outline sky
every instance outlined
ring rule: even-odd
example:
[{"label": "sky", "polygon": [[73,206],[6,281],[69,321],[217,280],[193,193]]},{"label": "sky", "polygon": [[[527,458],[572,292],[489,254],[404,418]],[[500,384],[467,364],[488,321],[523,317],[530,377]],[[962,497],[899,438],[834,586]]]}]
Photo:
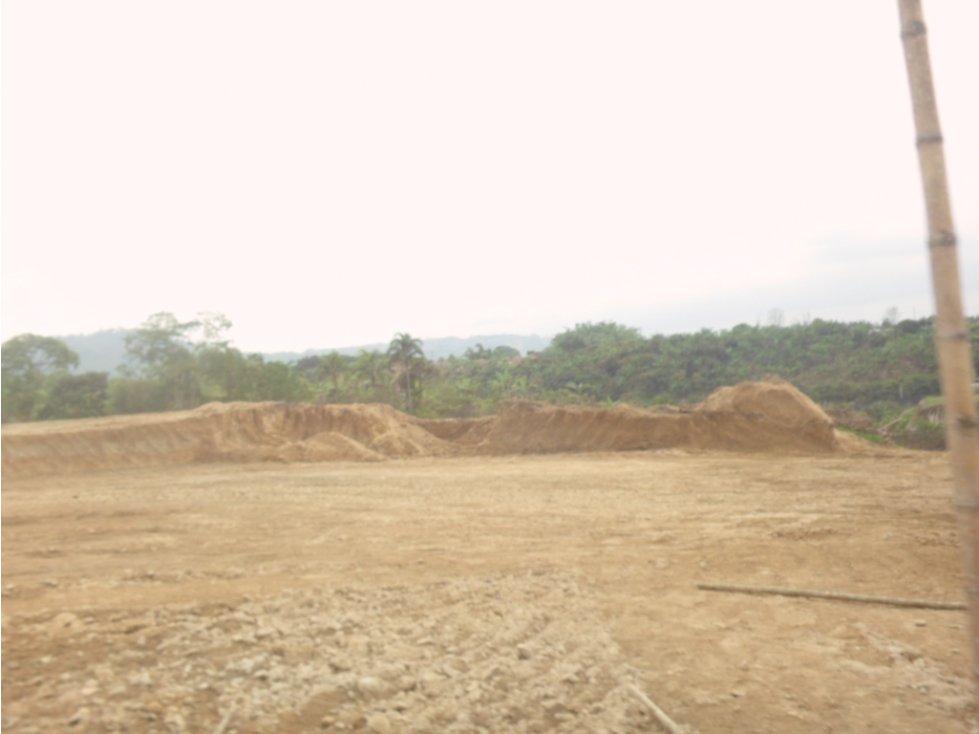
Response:
[{"label": "sky", "polygon": [[[424,338],[502,333],[554,334],[581,322],[613,320],[653,333],[820,319],[880,321],[889,308],[908,318],[932,314],[923,207],[896,0],[633,2],[289,0],[5,0],[2,7],[2,334],[66,335],[136,325],[160,310],[188,319],[205,310],[229,316],[233,343],[245,351],[286,351],[384,342],[400,331]],[[969,314],[979,313],[979,43],[979,3],[969,0],[924,0]]]}]

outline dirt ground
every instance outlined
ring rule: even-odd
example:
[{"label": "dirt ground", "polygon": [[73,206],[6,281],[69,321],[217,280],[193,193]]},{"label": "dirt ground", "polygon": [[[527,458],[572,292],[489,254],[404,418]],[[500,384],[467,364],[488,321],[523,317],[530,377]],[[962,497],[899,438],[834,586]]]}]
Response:
[{"label": "dirt ground", "polygon": [[178,732],[426,732],[660,731],[630,686],[636,685],[690,732],[969,732],[976,722],[967,670],[964,613],[698,591],[698,581],[774,585],[940,600],[960,600],[962,586],[945,458],[938,454],[901,452],[880,456],[785,456],[666,451],[509,457],[416,458],[375,463],[225,464],[122,470],[6,480],[3,484],[3,730],[13,732],[100,731]]}]

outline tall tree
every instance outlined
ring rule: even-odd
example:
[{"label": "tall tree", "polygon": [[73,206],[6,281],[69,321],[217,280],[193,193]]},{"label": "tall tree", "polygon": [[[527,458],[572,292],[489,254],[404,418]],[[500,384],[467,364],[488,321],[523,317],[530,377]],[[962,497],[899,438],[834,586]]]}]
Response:
[{"label": "tall tree", "polygon": [[158,383],[163,390],[165,409],[186,409],[200,404],[201,393],[192,346],[189,339],[190,334],[201,326],[197,320],[181,322],[172,313],[161,312],[152,315],[135,331],[126,336],[125,340],[131,373]]},{"label": "tall tree", "polygon": [[228,392],[227,386],[221,384],[225,373],[219,368],[228,361],[222,358],[232,351],[223,333],[231,326],[231,322],[221,314],[209,313],[198,314],[198,318],[188,321],[180,321],[170,312],[161,312],[152,315],[136,330],[125,338],[130,375],[152,381],[160,388],[163,405],[147,406],[147,409],[184,409],[198,406],[209,392],[220,396]]},{"label": "tall tree", "polygon": [[386,365],[386,361],[384,355],[376,351],[365,351],[361,350],[354,363],[354,371],[360,381],[360,388],[367,392],[371,400],[377,400],[379,389],[381,385],[381,375]]},{"label": "tall tree", "polygon": [[23,334],[4,342],[2,346],[2,422],[29,420],[36,418],[43,399],[43,391],[46,381],[54,375],[64,374],[78,365],[78,355],[58,339],[30,334]]},{"label": "tall tree", "polygon": [[410,413],[414,408],[418,377],[426,361],[422,346],[422,340],[411,337],[409,333],[397,333],[390,343],[387,353],[394,371],[396,381],[403,393],[406,410]]}]

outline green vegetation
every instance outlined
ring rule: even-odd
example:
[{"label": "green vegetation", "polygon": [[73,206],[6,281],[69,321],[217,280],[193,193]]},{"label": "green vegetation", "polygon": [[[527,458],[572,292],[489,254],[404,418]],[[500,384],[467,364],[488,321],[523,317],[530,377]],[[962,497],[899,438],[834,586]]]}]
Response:
[{"label": "green vegetation", "polygon": [[415,405],[421,401],[421,376],[427,364],[422,345],[422,341],[406,333],[398,333],[391,342],[387,352],[387,356],[394,373],[396,383],[399,387],[404,399],[404,409],[409,412],[413,412]]},{"label": "green vegetation", "polygon": [[[98,413],[85,413],[84,406],[88,401],[86,386],[93,380],[91,375],[71,375],[70,370],[78,365],[78,356],[58,339],[30,334],[25,334],[13,338],[4,343],[2,349],[2,410],[3,420],[27,421],[53,417],[79,417]],[[96,402],[104,401],[104,384],[103,395]],[[101,404],[95,409],[101,411]]]},{"label": "green vegetation", "polygon": [[[924,414],[939,391],[931,319],[845,323],[818,320],[791,326],[738,326],[726,331],[644,337],[638,330],[615,323],[580,324],[556,336],[546,349],[523,356],[513,347],[472,347],[462,356],[431,361],[425,356],[423,343],[406,332],[395,335],[386,351],[366,351],[355,357],[336,353],[305,357],[291,363],[267,362],[259,355],[244,355],[224,339],[231,322],[221,314],[205,314],[183,323],[167,312],[153,315],[126,338],[127,364],[123,375],[114,378],[103,372],[73,374],[78,357],[59,340],[32,335],[21,335],[3,344],[3,421],[17,421],[184,409],[215,401],[309,401],[323,403],[384,402],[424,417],[469,417],[494,413],[500,400],[523,398],[559,403],[607,405],[623,402],[641,405],[698,402],[718,386],[779,375],[822,404],[860,411],[900,432],[896,419],[911,407]],[[940,432],[931,416],[927,427],[915,428],[921,444],[931,445]],[[979,343],[979,319],[970,319],[974,349]]]},{"label": "green vegetation", "polygon": [[884,444],[886,441],[885,437],[878,433],[870,431],[862,430],[850,427],[837,425],[837,428],[842,431],[856,436],[866,441],[878,444]]},{"label": "green vegetation", "polygon": [[[931,396],[923,399],[914,406],[903,410],[895,417],[879,428],[883,434],[904,446],[922,449],[944,449],[945,441],[944,423],[945,419],[944,399],[940,396]],[[979,408],[979,399],[977,399],[977,408]]]}]

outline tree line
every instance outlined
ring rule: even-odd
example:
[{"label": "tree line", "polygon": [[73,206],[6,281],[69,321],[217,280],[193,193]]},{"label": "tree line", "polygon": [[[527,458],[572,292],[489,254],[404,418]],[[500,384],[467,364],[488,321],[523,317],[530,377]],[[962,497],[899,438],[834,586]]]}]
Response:
[{"label": "tree line", "polygon": [[[856,408],[881,421],[926,397],[939,394],[932,319],[848,323],[818,320],[789,326],[740,325],[728,330],[644,337],[637,329],[609,322],[579,324],[557,335],[546,349],[524,355],[511,347],[473,347],[462,356],[429,361],[422,341],[402,332],[393,337],[387,351],[364,351],[355,357],[335,353],[304,357],[290,363],[267,361],[259,354],[243,354],[225,338],[231,322],[221,314],[200,314],[195,320],[181,321],[169,313],[154,314],[126,337],[126,363],[118,377],[104,372],[77,373],[78,356],[58,339],[25,333],[2,344],[2,421],[41,420],[188,409],[213,401],[275,401],[329,403],[382,402],[423,417],[470,417],[494,413],[500,400],[519,398],[566,404],[609,405],[622,402],[643,406],[697,402],[721,385],[779,375],[825,405]],[[979,318],[969,319],[975,353],[979,341]]]}]

